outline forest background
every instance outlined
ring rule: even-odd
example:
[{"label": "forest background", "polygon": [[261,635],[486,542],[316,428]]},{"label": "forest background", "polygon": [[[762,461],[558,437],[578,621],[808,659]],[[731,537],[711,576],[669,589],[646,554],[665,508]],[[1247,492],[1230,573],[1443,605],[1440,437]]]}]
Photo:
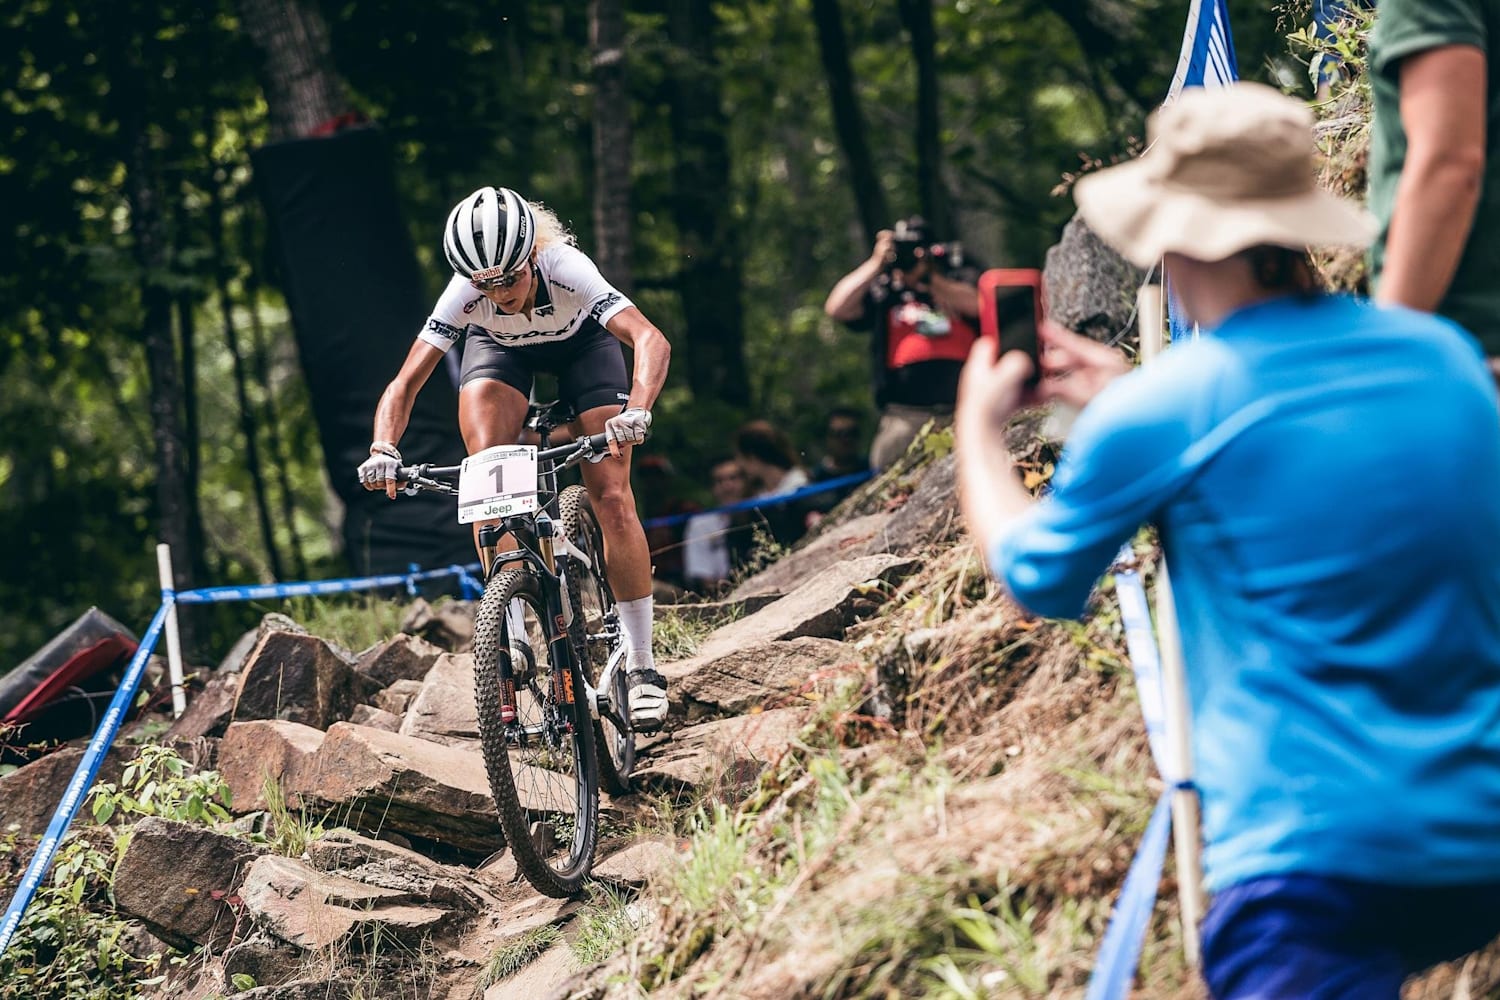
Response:
[{"label": "forest background", "polygon": [[[1188,0],[510,0],[487,4],[441,0],[111,0],[9,0],[0,7],[0,621],[0,674],[93,604],[139,630],[159,602],[155,542],[173,541],[181,586],[340,576],[339,517],[251,169],[253,149],[299,132],[277,64],[277,31],[295,27],[299,78],[317,84],[312,102],[376,123],[389,136],[404,220],[433,299],[448,278],[437,237],[450,205],[479,185],[505,184],[554,208],[595,258],[675,344],[672,378],[656,410],[655,450],[670,456],[691,489],[742,419],[765,416],[814,447],[824,413],[838,403],[872,411],[866,340],[826,320],[820,304],[836,280],[868,255],[875,230],[918,211],[987,266],[1038,266],[1072,213],[1066,176],[1129,154],[1172,79]],[[1305,1],[1274,11],[1252,0],[1229,2],[1241,75],[1308,92],[1306,69],[1292,59],[1285,38],[1309,19]],[[265,608],[193,609],[196,662],[207,662]]]}]

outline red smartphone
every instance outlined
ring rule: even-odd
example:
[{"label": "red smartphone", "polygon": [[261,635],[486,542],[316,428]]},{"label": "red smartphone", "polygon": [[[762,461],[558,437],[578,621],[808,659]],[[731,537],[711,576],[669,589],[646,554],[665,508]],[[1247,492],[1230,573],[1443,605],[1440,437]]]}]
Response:
[{"label": "red smartphone", "polygon": [[992,269],[984,272],[978,281],[981,335],[997,337],[1000,352],[1020,349],[1029,356],[1033,365],[1033,375],[1028,384],[1034,384],[1041,376],[1039,330],[1045,314],[1045,299],[1041,271],[1036,269]]}]

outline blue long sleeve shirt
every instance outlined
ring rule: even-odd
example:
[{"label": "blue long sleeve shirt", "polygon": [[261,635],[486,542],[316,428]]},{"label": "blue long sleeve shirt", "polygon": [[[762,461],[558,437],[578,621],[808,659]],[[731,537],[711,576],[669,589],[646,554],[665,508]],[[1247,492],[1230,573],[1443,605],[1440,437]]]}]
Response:
[{"label": "blue long sleeve shirt", "polygon": [[1433,885],[1500,880],[1500,420],[1494,384],[1471,337],[1445,320],[1341,297],[1272,300],[1237,311],[1207,338],[1171,349],[1160,361],[1113,382],[1078,418],[1054,476],[1053,494],[1011,525],[990,550],[991,567],[1023,605],[1046,616],[1078,616],[1097,577],[1142,522],[1157,523],[1169,561],[1188,671],[1197,785],[1201,789],[1206,879],[1211,890],[1270,873],[1304,872],[1394,884]]}]

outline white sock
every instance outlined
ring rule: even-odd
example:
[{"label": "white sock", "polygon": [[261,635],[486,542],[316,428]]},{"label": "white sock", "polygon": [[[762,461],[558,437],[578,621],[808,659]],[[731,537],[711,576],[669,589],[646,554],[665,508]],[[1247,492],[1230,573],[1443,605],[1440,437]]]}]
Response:
[{"label": "white sock", "polygon": [[655,669],[652,653],[652,627],[654,612],[654,597],[649,595],[640,599],[617,602],[617,608],[627,650],[627,661],[630,669]]}]

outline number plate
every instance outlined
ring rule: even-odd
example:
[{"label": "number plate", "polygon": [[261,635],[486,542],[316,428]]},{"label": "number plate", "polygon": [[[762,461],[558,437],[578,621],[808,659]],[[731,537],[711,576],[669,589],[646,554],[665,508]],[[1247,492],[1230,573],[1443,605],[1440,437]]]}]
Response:
[{"label": "number plate", "polygon": [[493,446],[464,459],[460,467],[458,507],[458,523],[465,523],[500,518],[537,510],[537,463],[535,446]]}]

